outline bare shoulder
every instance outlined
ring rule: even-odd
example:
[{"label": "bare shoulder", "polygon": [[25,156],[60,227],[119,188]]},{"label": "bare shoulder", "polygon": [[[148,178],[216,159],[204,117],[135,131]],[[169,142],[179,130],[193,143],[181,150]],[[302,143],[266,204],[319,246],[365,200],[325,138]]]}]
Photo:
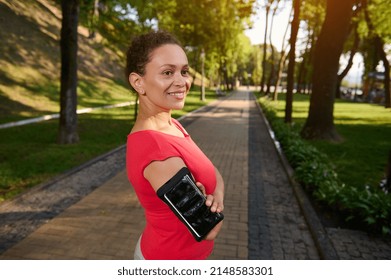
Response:
[{"label": "bare shoulder", "polygon": [[131,134],[137,132],[145,130],[146,130],[150,129],[144,124],[136,121],[133,127],[132,128],[131,132],[130,132]]}]

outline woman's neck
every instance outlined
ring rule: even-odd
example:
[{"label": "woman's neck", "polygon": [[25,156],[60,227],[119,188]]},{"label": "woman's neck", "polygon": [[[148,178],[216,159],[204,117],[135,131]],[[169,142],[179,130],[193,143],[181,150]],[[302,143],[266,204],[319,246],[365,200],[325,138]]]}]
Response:
[{"label": "woman's neck", "polygon": [[167,112],[161,112],[157,114],[152,115],[143,113],[145,112],[140,111],[132,130],[132,134],[134,132],[145,130],[153,130],[180,137],[184,137],[184,133],[172,123],[171,115],[171,111]]},{"label": "woman's neck", "polygon": [[166,125],[171,125],[171,112],[166,112],[152,115],[144,114],[140,112],[137,117],[137,121],[148,125],[156,128],[163,127],[168,126]]},{"label": "woman's neck", "polygon": [[140,106],[138,114],[134,127],[135,130],[146,130],[150,129],[153,130],[163,131],[167,129],[167,127],[171,126],[171,110],[167,111],[163,111],[157,112],[153,111],[148,108],[146,108],[140,104],[142,106]]}]

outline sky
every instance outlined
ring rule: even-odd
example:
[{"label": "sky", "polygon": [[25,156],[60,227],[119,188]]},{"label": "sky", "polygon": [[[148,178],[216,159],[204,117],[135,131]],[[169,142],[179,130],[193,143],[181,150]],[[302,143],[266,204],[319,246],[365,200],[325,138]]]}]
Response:
[{"label": "sky", "polygon": [[[286,7],[275,16],[273,27],[272,42],[275,47],[280,51],[281,49],[283,36],[287,25],[289,20],[290,7]],[[258,15],[253,16],[252,20],[254,23],[252,29],[245,30],[245,34],[250,38],[252,45],[263,44],[264,39],[265,19],[265,15],[264,10],[258,10]],[[356,54],[354,58],[354,63],[346,78],[350,83],[355,84],[360,82],[361,76],[363,72],[363,66],[362,59],[361,55]],[[290,29],[289,29],[285,40],[289,40],[290,34]],[[346,64],[346,59],[341,59],[341,65]],[[299,38],[304,36],[302,32],[299,32],[298,36]],[[269,38],[267,38],[267,39],[269,43]]]},{"label": "sky", "polygon": [[[273,27],[272,41],[275,46],[280,50],[281,50],[282,41],[285,30],[287,25],[289,21],[289,9],[285,8],[275,17]],[[263,9],[262,11],[258,11],[257,15],[253,16],[252,20],[254,23],[252,29],[245,30],[245,34],[250,38],[252,44],[254,45],[263,43],[264,37],[264,31],[266,22],[265,21],[265,14]],[[289,29],[286,37],[287,41],[289,38]],[[269,18],[270,21],[270,15]],[[269,26],[270,28],[270,23]]]}]

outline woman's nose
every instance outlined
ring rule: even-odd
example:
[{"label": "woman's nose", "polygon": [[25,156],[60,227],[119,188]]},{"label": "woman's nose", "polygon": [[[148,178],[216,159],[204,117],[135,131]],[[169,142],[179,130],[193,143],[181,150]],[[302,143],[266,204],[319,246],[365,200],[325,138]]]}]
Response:
[{"label": "woman's nose", "polygon": [[175,77],[174,82],[175,85],[184,86],[188,81],[188,77],[183,76],[181,73],[176,73],[174,79]]}]

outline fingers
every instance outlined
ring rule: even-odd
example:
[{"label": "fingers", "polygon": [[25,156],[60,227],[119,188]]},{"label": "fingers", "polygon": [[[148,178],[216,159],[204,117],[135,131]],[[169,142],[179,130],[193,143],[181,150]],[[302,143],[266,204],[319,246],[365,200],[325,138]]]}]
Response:
[{"label": "fingers", "polygon": [[219,213],[223,211],[224,210],[223,199],[219,199],[219,196],[217,195],[206,195],[206,191],[205,188],[202,183],[198,182],[196,182],[196,184],[197,186],[204,195],[206,197],[206,201],[205,204],[209,207],[212,212],[217,212]]},{"label": "fingers", "polygon": [[205,204],[209,207],[212,212],[217,212],[219,213],[223,211],[224,209],[224,207],[223,202],[218,200],[215,196],[211,195],[207,195]]}]

